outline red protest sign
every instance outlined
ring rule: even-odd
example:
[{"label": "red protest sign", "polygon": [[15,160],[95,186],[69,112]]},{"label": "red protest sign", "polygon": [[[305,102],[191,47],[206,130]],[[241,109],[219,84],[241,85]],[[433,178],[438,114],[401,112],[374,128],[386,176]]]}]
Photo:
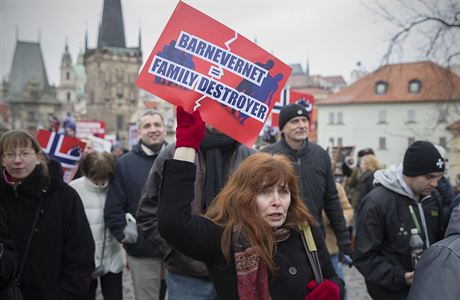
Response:
[{"label": "red protest sign", "polygon": [[314,97],[312,95],[288,89],[284,89],[281,94],[280,101],[275,103],[275,105],[272,111],[272,126],[277,128],[278,124],[279,113],[281,108],[291,103],[296,103],[305,106],[307,110],[310,114],[310,124],[313,119],[312,117],[314,101]]},{"label": "red protest sign", "polygon": [[185,110],[191,113],[195,109],[199,109],[204,120],[211,125],[242,143],[252,147],[274,104],[274,99],[279,99],[279,94],[291,72],[291,68],[269,53],[238,33],[183,2],[179,2],[142,70],[136,82],[137,86],[177,106],[183,106]]}]

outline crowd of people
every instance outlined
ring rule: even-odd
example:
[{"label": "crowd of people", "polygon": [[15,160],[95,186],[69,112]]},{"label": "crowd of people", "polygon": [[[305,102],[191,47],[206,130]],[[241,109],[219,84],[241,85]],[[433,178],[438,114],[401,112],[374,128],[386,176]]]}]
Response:
[{"label": "crowd of people", "polygon": [[[118,143],[112,152],[85,151],[76,178],[66,185],[60,164],[46,156],[35,138],[25,130],[15,129],[5,132],[0,138],[0,299],[14,299],[21,292],[23,299],[94,299],[99,284],[104,300],[123,299],[123,271],[127,265],[132,275],[135,299],[201,300],[228,299],[284,299],[329,300],[348,299],[343,266],[355,266],[364,277],[368,293],[374,299],[457,299],[460,295],[455,281],[460,270],[460,207],[445,173],[447,161],[443,149],[427,141],[416,141],[408,147],[399,165],[383,167],[370,147],[357,151],[357,160],[347,156],[341,166],[345,182],[338,182],[333,171],[333,159],[325,149],[309,141],[310,114],[301,104],[290,104],[282,108],[279,117],[280,140],[258,151],[247,147],[202,121],[198,110],[191,114],[177,107],[176,142],[166,143],[163,116],[154,110],[146,110],[138,120],[139,143],[125,154]],[[415,234],[423,241],[416,250],[412,242]]]}]

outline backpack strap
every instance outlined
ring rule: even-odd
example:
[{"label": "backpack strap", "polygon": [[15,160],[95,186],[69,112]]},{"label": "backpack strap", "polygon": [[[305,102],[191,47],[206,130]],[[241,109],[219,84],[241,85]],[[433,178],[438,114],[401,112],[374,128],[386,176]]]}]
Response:
[{"label": "backpack strap", "polygon": [[301,239],[304,247],[309,261],[316,281],[318,285],[323,282],[323,276],[319,259],[318,257],[316,244],[314,240],[310,225],[306,222],[299,225],[301,232],[302,230]]}]

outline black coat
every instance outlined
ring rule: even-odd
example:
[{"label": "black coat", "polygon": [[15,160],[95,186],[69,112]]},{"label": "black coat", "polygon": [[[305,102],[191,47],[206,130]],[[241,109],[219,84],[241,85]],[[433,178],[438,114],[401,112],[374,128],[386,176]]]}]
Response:
[{"label": "black coat", "polygon": [[[190,204],[194,197],[194,187],[196,168],[195,164],[176,160],[167,160],[164,165],[163,180],[161,187],[160,202],[158,213],[158,227],[161,235],[173,246],[188,256],[195,259],[205,262],[217,292],[218,299],[224,299],[233,300],[238,299],[237,288],[237,281],[234,261],[228,267],[220,248],[220,241],[223,229],[208,219],[201,216],[192,214]],[[273,280],[269,279],[270,296],[273,300],[284,299],[303,299],[308,292],[306,285],[309,281],[314,279],[313,272],[308,261],[306,251],[303,247],[299,232],[291,230],[290,238],[277,244],[277,249],[274,260],[278,268],[278,276]],[[324,278],[334,281],[343,290],[343,283],[337,276],[333,268],[319,227],[313,225],[312,230],[318,250],[318,254]]]},{"label": "black coat", "polygon": [[300,183],[302,196],[307,206],[324,231],[324,226],[322,218],[322,211],[325,210],[337,239],[337,243],[341,251],[343,251],[347,254],[351,254],[351,243],[343,212],[337,192],[334,179],[331,168],[331,162],[328,154],[324,149],[317,145],[311,143],[307,140],[304,147],[298,151],[289,147],[283,137],[280,141],[261,150],[263,152],[284,154],[294,163],[300,178]]},{"label": "black coat", "polygon": [[[140,142],[132,148],[132,150],[118,159],[116,163],[116,171],[110,182],[104,209],[104,217],[105,223],[115,238],[121,242],[124,237],[123,231],[126,226],[126,213],[130,213],[135,218],[142,192],[150,170],[159,152],[154,155],[148,155],[143,151]],[[134,244],[126,244],[128,254],[135,257],[162,257],[162,253],[157,250],[143,235],[139,233],[137,242]]]},{"label": "black coat", "polygon": [[[411,263],[411,253],[409,243],[411,229],[416,227],[410,213],[409,206],[412,206],[418,221],[422,229],[421,236],[425,241],[425,233],[417,204],[413,199],[390,190],[381,185],[377,185],[362,201],[358,216],[357,237],[354,256],[354,264],[364,276],[369,294],[375,299],[406,299],[410,288],[405,282],[404,273],[413,271]],[[428,236],[431,244],[442,239],[446,222],[442,212],[442,202],[438,193],[434,192],[420,201],[424,214]]]},{"label": "black coat", "polygon": [[29,176],[14,188],[6,182],[4,176],[0,173],[0,203],[4,207],[8,217],[7,222],[11,237],[17,250],[18,265],[22,259],[35,214],[41,199],[43,199],[43,203],[33,235],[31,246],[24,266],[21,283],[21,289],[26,299],[36,300],[73,299],[85,299],[87,292],[87,286],[85,281],[94,269],[94,242],[81,200],[76,191],[62,181],[59,173],[54,173],[54,168],[50,169],[50,177],[44,175],[39,164]]},{"label": "black coat", "polygon": [[17,267],[17,257],[13,242],[10,237],[9,232],[7,225],[7,220],[6,213],[3,207],[0,205],[0,239],[1,247],[3,247],[3,251],[0,257],[0,293],[7,287],[11,285],[15,279]]}]

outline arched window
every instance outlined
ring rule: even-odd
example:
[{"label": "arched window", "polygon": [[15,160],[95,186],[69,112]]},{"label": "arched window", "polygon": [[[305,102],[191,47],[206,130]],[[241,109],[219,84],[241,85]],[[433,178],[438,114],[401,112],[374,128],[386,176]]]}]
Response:
[{"label": "arched window", "polygon": [[386,93],[388,90],[388,83],[384,81],[378,81],[375,86],[375,92],[377,95],[381,95],[386,94]]}]

